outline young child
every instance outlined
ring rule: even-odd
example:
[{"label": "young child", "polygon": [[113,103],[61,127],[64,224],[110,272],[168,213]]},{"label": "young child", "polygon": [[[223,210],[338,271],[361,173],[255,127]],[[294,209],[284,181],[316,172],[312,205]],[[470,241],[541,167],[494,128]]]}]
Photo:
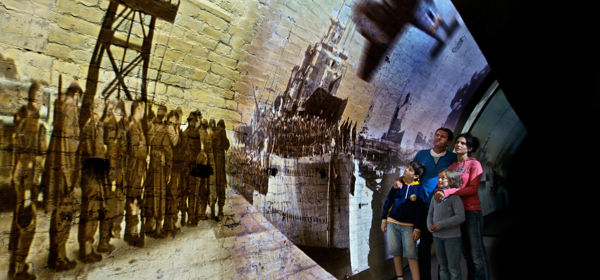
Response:
[{"label": "young child", "polygon": [[[433,235],[435,249],[440,268],[439,276],[440,280],[461,279],[461,269],[460,264],[462,249],[461,233],[460,224],[465,221],[465,214],[463,204],[460,196],[448,196],[440,202],[434,199],[431,202],[427,217],[427,225],[428,229]],[[459,188],[462,184],[462,179],[460,174],[454,170],[444,169],[438,175],[438,189],[443,190],[449,188]]]},{"label": "young child", "polygon": [[391,188],[383,207],[381,230],[387,234],[389,252],[393,257],[397,279],[403,279],[403,271],[402,258],[406,257],[409,263],[412,279],[419,280],[420,278],[417,257],[417,246],[416,242],[420,237],[420,230],[426,221],[425,212],[425,194],[424,189],[418,180],[425,173],[425,168],[422,163],[413,161],[409,165],[405,170],[403,176],[399,179],[403,184],[398,188]]}]

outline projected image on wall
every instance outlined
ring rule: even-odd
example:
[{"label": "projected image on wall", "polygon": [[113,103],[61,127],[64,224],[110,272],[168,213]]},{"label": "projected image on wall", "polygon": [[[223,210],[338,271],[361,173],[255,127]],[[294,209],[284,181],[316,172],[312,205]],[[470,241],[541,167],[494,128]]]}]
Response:
[{"label": "projected image on wall", "polygon": [[[489,71],[486,61],[450,1],[357,1],[353,3],[341,3],[333,8],[326,26],[315,32],[320,35],[311,42],[288,40],[283,44],[284,54],[267,56],[281,63],[273,65],[265,64],[261,71],[249,72],[247,83],[256,107],[248,124],[237,128],[234,185],[262,213],[293,242],[318,260],[320,255],[325,263],[332,256],[348,265],[330,265],[337,275],[354,274],[382,263],[388,257],[383,233],[379,230],[381,207],[391,186],[418,150],[432,148],[435,129],[443,127],[453,130],[469,101]],[[290,65],[287,47],[297,46],[299,56],[295,58],[296,64]],[[294,26],[289,29],[270,27],[269,32],[294,34]]]},{"label": "projected image on wall", "polygon": [[[389,191],[419,151],[433,148],[437,128],[457,129],[491,70],[458,12],[449,0],[264,0],[130,0],[66,1],[5,1],[0,7],[0,24],[4,32],[0,39],[0,176],[0,239],[0,274],[7,274],[10,279],[57,278],[122,279],[255,278],[259,279],[298,278],[339,279],[368,272],[368,277],[379,279],[391,275],[389,243],[381,229],[383,204]],[[497,152],[490,151],[485,156],[493,161]],[[496,142],[489,140],[486,147],[494,148]],[[475,126],[481,133],[495,134]]]}]

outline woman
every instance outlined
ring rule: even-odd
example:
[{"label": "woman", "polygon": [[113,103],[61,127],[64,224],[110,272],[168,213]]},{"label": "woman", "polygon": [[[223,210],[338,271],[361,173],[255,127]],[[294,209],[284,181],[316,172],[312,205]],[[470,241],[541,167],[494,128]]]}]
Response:
[{"label": "woman", "polygon": [[486,253],[483,241],[483,220],[481,204],[478,194],[478,189],[483,171],[479,160],[468,156],[477,149],[479,145],[478,139],[467,133],[458,136],[455,145],[455,151],[457,155],[457,160],[447,168],[456,171],[462,176],[462,184],[460,188],[450,188],[437,191],[435,197],[436,201],[441,201],[445,198],[451,195],[459,195],[462,200],[465,212],[466,219],[461,228],[463,240],[464,255],[467,262],[468,272],[468,279],[489,279],[489,271]]}]

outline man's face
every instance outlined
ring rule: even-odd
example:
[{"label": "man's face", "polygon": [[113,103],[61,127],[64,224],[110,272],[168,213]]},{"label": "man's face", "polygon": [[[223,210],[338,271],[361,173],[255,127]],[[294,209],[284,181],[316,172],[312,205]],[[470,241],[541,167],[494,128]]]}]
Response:
[{"label": "man's face", "polygon": [[439,130],[435,132],[434,137],[434,147],[438,148],[442,149],[441,148],[445,149],[448,147],[449,143],[448,138],[448,134],[447,132],[442,130]]},{"label": "man's face", "polygon": [[125,114],[120,106],[117,105],[114,109],[114,112],[115,118],[118,122],[119,121],[123,118]]},{"label": "man's face", "polygon": [[104,105],[103,107],[103,102],[96,100],[93,104],[93,113],[96,117],[100,117],[103,113]]},{"label": "man's face", "polygon": [[42,91],[43,89],[41,87],[36,90],[32,100],[30,100],[32,105],[36,108],[40,108],[42,104],[41,99],[42,95]]},{"label": "man's face", "polygon": [[135,122],[136,121],[140,121],[143,117],[145,108],[143,104],[140,103],[136,108],[135,106],[134,114],[133,114]]}]

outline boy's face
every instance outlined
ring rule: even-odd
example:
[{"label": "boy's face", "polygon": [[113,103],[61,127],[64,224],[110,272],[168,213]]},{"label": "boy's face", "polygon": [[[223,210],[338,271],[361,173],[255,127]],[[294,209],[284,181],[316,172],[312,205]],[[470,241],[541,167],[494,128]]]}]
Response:
[{"label": "boy's face", "polygon": [[449,186],[449,180],[445,172],[443,172],[438,175],[438,186],[441,188],[448,188]]},{"label": "boy's face", "polygon": [[412,166],[408,166],[404,171],[404,173],[403,175],[406,179],[411,180],[417,180],[418,178],[418,177],[415,173],[414,168],[413,170]]}]

